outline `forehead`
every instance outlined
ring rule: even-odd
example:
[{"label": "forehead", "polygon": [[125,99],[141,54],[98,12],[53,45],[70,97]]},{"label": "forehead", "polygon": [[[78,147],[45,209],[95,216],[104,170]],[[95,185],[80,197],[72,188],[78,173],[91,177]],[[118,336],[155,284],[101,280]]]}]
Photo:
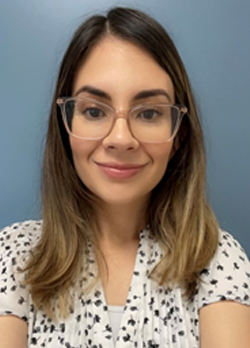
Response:
[{"label": "forehead", "polygon": [[78,70],[76,74],[73,86],[73,96],[83,85],[90,85],[108,92],[114,98],[121,95],[131,97],[141,90],[150,89],[165,89],[174,102],[174,89],[173,84],[169,76],[166,72],[146,50],[130,42],[116,38],[111,36],[104,39],[94,46]]}]

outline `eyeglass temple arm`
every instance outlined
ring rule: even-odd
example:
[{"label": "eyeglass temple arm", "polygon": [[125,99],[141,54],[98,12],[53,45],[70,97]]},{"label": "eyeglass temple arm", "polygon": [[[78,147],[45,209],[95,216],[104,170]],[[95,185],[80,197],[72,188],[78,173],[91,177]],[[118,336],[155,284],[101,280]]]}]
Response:
[{"label": "eyeglass temple arm", "polygon": [[180,111],[182,115],[182,116],[188,112],[188,111],[187,107],[183,106],[180,108]]}]

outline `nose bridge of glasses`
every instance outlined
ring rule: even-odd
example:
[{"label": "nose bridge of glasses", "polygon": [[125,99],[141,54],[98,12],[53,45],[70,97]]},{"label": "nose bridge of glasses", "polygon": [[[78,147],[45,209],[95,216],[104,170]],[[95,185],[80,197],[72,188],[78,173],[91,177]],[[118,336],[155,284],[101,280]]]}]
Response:
[{"label": "nose bridge of glasses", "polygon": [[111,127],[111,132],[116,131],[114,132],[121,133],[125,133],[129,132],[132,135],[130,127],[130,123],[128,117],[128,112],[123,112],[118,111],[120,112],[115,112],[114,115],[113,121]]},{"label": "nose bridge of glasses", "polygon": [[132,130],[131,129],[131,124],[129,118],[130,110],[124,110],[113,109],[113,120],[111,125],[110,126],[109,135],[115,136],[116,139],[123,140],[123,142],[126,138],[126,140],[134,138],[134,135]]},{"label": "nose bridge of glasses", "polygon": [[120,109],[121,110],[117,109],[113,109],[114,114],[114,118],[116,119],[123,118],[127,120],[130,113],[130,110]]}]

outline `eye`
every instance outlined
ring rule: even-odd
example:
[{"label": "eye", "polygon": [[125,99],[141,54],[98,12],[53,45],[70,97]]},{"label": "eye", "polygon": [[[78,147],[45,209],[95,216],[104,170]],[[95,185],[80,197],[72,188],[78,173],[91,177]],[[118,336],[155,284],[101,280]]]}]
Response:
[{"label": "eye", "polygon": [[139,112],[137,117],[138,117],[143,120],[148,121],[150,121],[154,119],[161,114],[160,113],[158,110],[154,109],[145,109],[147,110],[143,110]]},{"label": "eye", "polygon": [[104,108],[101,106],[94,103],[90,103],[85,101],[80,100],[82,101],[76,103],[75,114],[75,116],[81,116],[85,118],[87,120],[97,120],[102,118],[106,115],[105,108]]},{"label": "eye", "polygon": [[92,118],[98,118],[104,116],[104,112],[101,110],[97,108],[86,108],[83,113]]}]

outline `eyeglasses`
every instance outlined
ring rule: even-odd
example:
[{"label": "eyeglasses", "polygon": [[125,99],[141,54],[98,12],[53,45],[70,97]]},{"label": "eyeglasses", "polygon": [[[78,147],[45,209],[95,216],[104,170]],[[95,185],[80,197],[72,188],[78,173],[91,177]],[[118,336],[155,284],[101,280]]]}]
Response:
[{"label": "eyeglasses", "polygon": [[111,131],[117,118],[126,118],[132,136],[141,142],[150,143],[164,143],[169,141],[174,138],[178,131],[183,115],[187,112],[187,108],[183,106],[167,104],[159,104],[147,103],[142,105],[138,105],[127,111],[119,111],[101,102],[88,98],[83,97],[69,98],[66,97],[57,99],[57,103],[61,109],[64,124],[68,133],[77,138],[87,140],[97,140],[105,138]]}]

